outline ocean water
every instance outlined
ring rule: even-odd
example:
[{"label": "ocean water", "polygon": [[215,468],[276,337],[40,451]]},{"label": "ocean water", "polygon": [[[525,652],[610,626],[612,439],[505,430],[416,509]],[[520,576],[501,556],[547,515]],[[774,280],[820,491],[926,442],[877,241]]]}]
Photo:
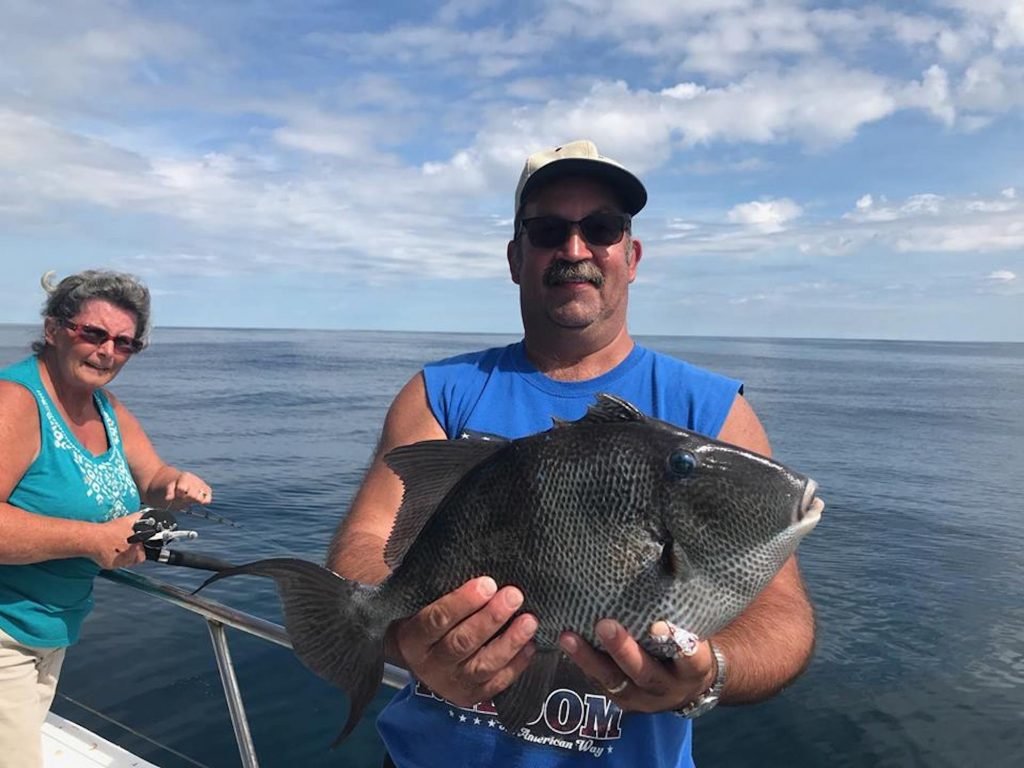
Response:
[{"label": "ocean water", "polygon": [[[824,519],[800,548],[800,563],[817,611],[818,643],[812,665],[796,683],[773,700],[754,706],[718,709],[694,724],[698,766],[1019,766],[1024,760],[1024,345],[656,337],[641,339],[647,345],[742,379],[781,460],[817,479],[827,506]],[[211,511],[239,523],[239,528],[188,518],[201,537],[187,546],[237,560],[291,554],[319,561],[362,476],[393,393],[427,360],[511,340],[496,336],[351,332],[158,329],[152,347],[128,365],[111,387],[137,415],[165,460],[200,472],[216,489]],[[237,766],[239,762],[205,623],[198,617],[100,579],[95,610],[67,659],[55,709],[162,766]],[[308,672],[285,650],[229,630],[232,653],[262,766],[379,766],[381,753],[370,715],[339,750],[328,749],[347,713],[344,696]],[[281,619],[273,586],[262,579],[236,579],[212,588],[208,596],[273,620]],[[24,356],[35,328],[0,325],[0,366]],[[202,573],[147,563],[140,571],[184,587],[199,586]],[[71,702],[102,712],[132,730],[124,731]]]}]

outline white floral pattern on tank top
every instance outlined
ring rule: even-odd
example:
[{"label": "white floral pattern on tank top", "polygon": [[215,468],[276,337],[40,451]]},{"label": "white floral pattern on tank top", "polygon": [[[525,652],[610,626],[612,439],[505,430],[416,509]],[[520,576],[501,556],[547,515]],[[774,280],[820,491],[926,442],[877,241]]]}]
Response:
[{"label": "white floral pattern on tank top", "polygon": [[99,409],[105,425],[110,446],[105,459],[85,453],[66,431],[61,421],[53,412],[45,392],[37,391],[37,400],[41,405],[56,448],[70,453],[73,460],[81,471],[88,496],[94,499],[98,507],[110,506],[106,519],[113,519],[132,513],[124,504],[123,498],[135,483],[120,447],[121,440],[117,425],[104,408]]}]

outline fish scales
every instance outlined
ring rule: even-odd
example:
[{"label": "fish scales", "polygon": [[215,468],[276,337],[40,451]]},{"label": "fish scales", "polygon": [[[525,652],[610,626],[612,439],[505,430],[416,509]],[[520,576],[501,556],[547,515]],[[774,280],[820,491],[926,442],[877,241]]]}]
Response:
[{"label": "fish scales", "polygon": [[[423,605],[454,589],[471,577],[488,574],[499,582],[519,585],[525,596],[523,611],[535,613],[539,620],[537,642],[553,647],[561,630],[572,627],[593,640],[591,621],[629,600],[630,587],[651,571],[661,548],[652,544],[653,533],[642,512],[654,478],[628,445],[644,436],[600,425],[513,442],[469,473],[458,486],[458,492],[442,502],[443,514],[434,515],[404,557],[385,591],[393,590],[407,611]],[[612,488],[598,481],[605,455],[613,458],[628,481]],[[590,444],[589,456],[580,450],[583,444]]]}]

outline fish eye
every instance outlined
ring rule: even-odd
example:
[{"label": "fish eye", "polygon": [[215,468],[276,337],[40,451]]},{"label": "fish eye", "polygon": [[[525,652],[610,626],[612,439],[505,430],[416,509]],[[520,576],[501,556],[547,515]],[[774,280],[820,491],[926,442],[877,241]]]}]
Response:
[{"label": "fish eye", "polygon": [[684,450],[676,450],[668,457],[668,466],[670,473],[676,477],[683,478],[689,477],[696,469],[698,464],[696,456],[691,452]]}]

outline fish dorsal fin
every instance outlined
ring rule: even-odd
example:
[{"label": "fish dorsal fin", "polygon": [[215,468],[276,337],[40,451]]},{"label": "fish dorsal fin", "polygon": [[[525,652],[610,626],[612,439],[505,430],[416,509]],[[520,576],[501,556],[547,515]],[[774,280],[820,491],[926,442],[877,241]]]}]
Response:
[{"label": "fish dorsal fin", "polygon": [[580,424],[589,423],[593,424],[623,422],[632,422],[645,421],[647,417],[642,412],[629,402],[617,396],[606,393],[599,393],[596,397],[597,402],[589,407],[586,414],[578,421],[569,423]]},{"label": "fish dorsal fin", "polygon": [[440,503],[462,477],[471,469],[504,448],[509,442],[505,440],[489,437],[488,439],[430,440],[399,447],[389,452],[384,459],[387,464],[401,479],[404,487],[402,502],[384,550],[385,563],[393,570],[397,567]]}]

